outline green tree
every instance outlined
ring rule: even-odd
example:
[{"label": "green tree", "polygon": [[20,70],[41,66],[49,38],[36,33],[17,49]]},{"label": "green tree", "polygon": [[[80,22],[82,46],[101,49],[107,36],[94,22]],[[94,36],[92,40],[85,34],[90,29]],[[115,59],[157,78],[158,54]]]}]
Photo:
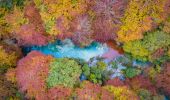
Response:
[{"label": "green tree", "polygon": [[132,41],[125,43],[123,47],[124,51],[131,54],[133,58],[142,60],[147,61],[145,60],[150,60],[151,62],[152,58],[152,53],[153,55],[155,51],[161,48],[168,48],[168,47],[170,44],[170,35],[161,31],[153,31],[155,32],[150,32],[146,33],[145,37],[143,39],[139,40]]},{"label": "green tree", "polygon": [[66,58],[57,58],[59,59],[55,59],[50,65],[50,68],[49,75],[47,79],[47,84],[49,88],[54,87],[58,85],[62,85],[66,87],[73,87],[76,83],[78,79],[79,81],[79,77],[82,71],[81,68],[76,61]]},{"label": "green tree", "polygon": [[90,66],[89,68],[88,64],[84,64],[82,68],[83,73],[87,78],[90,74]]},{"label": "green tree", "polygon": [[138,94],[141,100],[151,100],[151,94],[148,90],[144,89],[140,89],[138,92]]},{"label": "green tree", "polygon": [[139,75],[141,71],[138,69],[130,67],[128,67],[128,68],[124,70],[124,75],[128,78],[133,78],[135,76]]},{"label": "green tree", "polygon": [[106,80],[108,80],[108,76],[110,75],[110,72],[106,70],[107,65],[106,64],[106,63],[102,61],[98,61],[95,66],[91,66],[91,67],[86,64],[84,64],[84,66],[82,68],[83,73],[87,78],[88,80],[94,83],[98,83],[101,84]]}]

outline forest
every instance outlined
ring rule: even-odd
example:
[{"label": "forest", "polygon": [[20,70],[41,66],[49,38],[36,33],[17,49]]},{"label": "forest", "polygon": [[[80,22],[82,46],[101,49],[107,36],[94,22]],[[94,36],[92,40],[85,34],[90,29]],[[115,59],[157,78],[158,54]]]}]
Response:
[{"label": "forest", "polygon": [[170,0],[0,0],[0,100],[170,100]]}]

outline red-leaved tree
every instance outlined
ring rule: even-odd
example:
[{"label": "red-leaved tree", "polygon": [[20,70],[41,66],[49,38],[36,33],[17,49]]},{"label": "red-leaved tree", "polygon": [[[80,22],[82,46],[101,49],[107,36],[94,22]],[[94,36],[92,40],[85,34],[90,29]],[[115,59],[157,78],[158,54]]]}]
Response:
[{"label": "red-leaved tree", "polygon": [[25,6],[24,9],[24,14],[26,18],[28,18],[30,24],[34,25],[35,28],[36,26],[36,32],[40,33],[41,34],[45,34],[45,30],[43,24],[43,20],[42,22],[41,16],[38,9],[35,7],[35,3],[33,2],[31,2]]},{"label": "red-leaved tree", "polygon": [[113,100],[114,96],[114,95],[105,89],[100,86],[101,85],[91,83],[91,82],[86,81],[82,81],[84,82],[82,83],[80,88],[78,88],[75,90],[76,94],[76,98],[79,100],[100,100],[98,99],[105,100]]},{"label": "red-leaved tree", "polygon": [[26,24],[22,26],[21,27],[17,33],[16,31],[16,35],[18,42],[19,45],[43,45],[47,44],[47,38],[39,32],[36,31],[36,27],[32,24]]},{"label": "red-leaved tree", "polygon": [[137,76],[133,78],[126,79],[125,83],[126,81],[126,84],[130,84],[129,85],[133,90],[137,92],[138,90],[144,88],[142,89],[147,89],[149,91],[154,95],[156,95],[157,94],[155,86],[150,82],[149,78],[145,77],[141,75]]},{"label": "red-leaved tree", "polygon": [[67,87],[57,86],[58,87],[54,87],[48,90],[48,99],[51,100],[64,100],[68,99],[71,95],[72,93],[72,89]]},{"label": "red-leaved tree", "polygon": [[162,72],[161,73],[157,75],[156,80],[156,87],[160,90],[167,95],[170,95],[170,77],[169,79],[170,75],[170,62],[168,62],[164,64],[164,68]]},{"label": "red-leaved tree", "polygon": [[117,33],[121,24],[121,20],[119,20],[123,17],[124,13],[127,3],[127,1],[125,0],[96,0],[96,2],[94,6],[93,5],[92,10],[96,13],[95,18],[93,22],[92,27],[94,31],[94,39],[98,41],[104,42],[108,40],[112,40],[116,38],[117,37],[116,35],[116,31]]},{"label": "red-leaved tree", "polygon": [[122,81],[117,77],[116,78],[109,80],[104,84],[108,85],[112,85],[116,87],[121,86],[125,86],[125,83]]},{"label": "red-leaved tree", "polygon": [[108,90],[102,88],[101,93],[101,97],[100,95],[101,100],[113,100],[114,96],[114,94],[109,92]]},{"label": "red-leaved tree", "polygon": [[52,59],[52,57],[51,56],[47,56],[41,53],[36,51],[32,51],[25,57],[20,60],[17,65],[16,72],[16,76],[17,82],[19,87],[22,92],[26,92],[28,98],[36,98],[36,100],[47,100],[47,88],[45,80],[46,82],[46,78],[48,75],[49,68],[49,63]]},{"label": "red-leaved tree", "polygon": [[82,86],[81,87],[76,89],[77,99],[80,100],[88,100],[92,99],[97,100],[100,98],[99,95],[101,92],[101,87],[99,85],[91,83],[87,81],[85,81],[81,84]]},{"label": "red-leaved tree", "polygon": [[83,15],[77,16],[73,21],[71,24],[71,31],[74,33],[72,38],[74,43],[78,44],[76,45],[81,45],[86,46],[90,44],[93,40],[92,39],[93,32],[91,26],[91,20],[89,16],[85,14]]}]

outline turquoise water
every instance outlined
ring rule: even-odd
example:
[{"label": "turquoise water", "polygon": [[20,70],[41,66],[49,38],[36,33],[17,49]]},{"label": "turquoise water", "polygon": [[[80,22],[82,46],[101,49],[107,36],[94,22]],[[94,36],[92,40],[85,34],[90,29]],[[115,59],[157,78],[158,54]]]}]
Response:
[{"label": "turquoise water", "polygon": [[34,50],[36,50],[42,52],[42,53],[47,55],[51,55],[57,58],[61,58],[65,57],[72,58],[82,59],[86,61],[89,61],[90,59],[91,58],[99,56],[100,57],[104,54],[109,51],[109,49],[106,44],[101,44],[97,42],[94,42],[90,45],[86,47],[82,48],[75,45],[74,45],[70,39],[68,39],[61,41],[62,40],[57,40],[53,43],[49,43],[48,45],[42,46],[37,46],[25,47],[23,48],[23,52],[26,54],[31,51]]},{"label": "turquoise water", "polygon": [[[66,57],[71,58],[81,59],[86,61],[90,67],[96,65],[98,61],[102,61],[106,63],[107,67],[106,70],[112,72],[110,79],[112,79],[116,77],[118,77],[122,79],[124,79],[124,74],[123,76],[122,70],[126,69],[127,66],[123,66],[131,62],[129,59],[122,55],[118,53],[119,52],[115,50],[111,48],[110,48],[105,44],[94,42],[88,46],[82,48],[73,44],[73,42],[69,39],[67,39],[62,41],[60,40],[56,40],[55,42],[47,44],[48,45],[42,46],[35,46],[25,47],[23,48],[23,52],[26,54],[34,50],[42,52],[42,53],[47,55],[51,55],[56,58],[62,58]],[[132,66],[144,67],[148,65],[144,63],[136,61],[132,61]],[[117,67],[115,68],[114,69],[111,62],[117,62],[115,63]],[[79,78],[82,80],[86,79],[86,76],[83,76],[83,75]],[[101,59],[102,58],[104,59]]]}]

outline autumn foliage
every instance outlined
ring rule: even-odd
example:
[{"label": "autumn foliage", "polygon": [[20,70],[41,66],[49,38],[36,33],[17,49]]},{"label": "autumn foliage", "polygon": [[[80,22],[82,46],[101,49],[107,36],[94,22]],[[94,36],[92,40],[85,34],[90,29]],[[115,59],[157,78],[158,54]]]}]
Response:
[{"label": "autumn foliage", "polygon": [[116,34],[118,31],[120,27],[121,23],[121,18],[123,17],[126,6],[126,0],[114,0],[116,1],[110,0],[98,0],[98,2],[97,0],[92,8],[92,12],[93,11],[95,16],[93,21],[92,28],[93,26],[94,35],[94,39],[98,41],[104,42],[108,40],[112,40],[116,38]]},{"label": "autumn foliage", "polygon": [[170,84],[169,86],[170,82],[169,76],[170,74],[170,63],[168,62],[164,64],[164,68],[162,72],[161,73],[157,75],[156,80],[156,84],[157,88],[168,96],[170,95]]},{"label": "autumn foliage", "polygon": [[46,56],[41,53],[40,53],[36,51],[33,51],[30,53],[25,57],[18,62],[16,70],[16,77],[18,85],[19,86],[21,91],[23,92],[27,92],[27,97],[31,98],[35,97],[38,100],[46,100],[46,88],[47,90],[46,83],[46,78],[48,75],[48,70],[49,63],[52,59],[51,56]]},{"label": "autumn foliage", "polygon": [[79,79],[81,72],[81,68],[76,61],[72,60],[73,59],[63,58],[59,58],[54,60],[50,63],[49,68],[50,66],[49,71],[49,72],[46,82],[48,87],[51,88],[53,87],[62,85],[63,86],[73,88],[77,83],[78,81],[79,83]]},{"label": "autumn foliage", "polygon": [[6,99],[13,98],[20,99],[16,97],[17,89],[17,85],[15,84],[11,84],[13,83],[9,81],[4,77],[5,75],[1,73],[0,76],[0,87],[1,85],[0,90],[0,98],[2,99]]},{"label": "autumn foliage", "polygon": [[57,86],[58,87],[54,87],[48,90],[48,99],[51,100],[57,100],[55,99],[60,100],[64,100],[68,99],[71,95],[72,93],[72,89],[67,87]]},{"label": "autumn foliage", "polygon": [[143,89],[145,89],[149,91],[155,95],[157,93],[156,90],[156,89],[149,79],[146,77],[140,75],[133,78],[129,79],[126,80],[126,84],[129,84],[132,89],[137,92],[138,91],[142,88]]},{"label": "autumn foliage", "polygon": [[129,98],[133,98],[133,100],[138,100],[139,99],[137,95],[131,90],[127,87],[125,86],[120,87],[110,86],[106,86],[103,88],[109,91],[109,92],[114,94],[114,100],[129,100]]},{"label": "autumn foliage", "polygon": [[[34,100],[94,100],[164,100],[164,95],[170,98],[170,16],[170,0],[0,0],[0,100],[21,100],[25,99]],[[77,59],[75,58],[79,56],[94,56],[89,54],[88,50],[96,55],[99,52],[106,52],[105,54],[92,58],[88,61]],[[70,58],[56,58],[45,54],[54,54],[55,57],[62,55],[69,57]],[[72,49],[81,53],[77,55],[71,54],[72,52],[66,50],[73,50]],[[43,52],[32,51],[36,49]],[[70,40],[71,43],[67,43],[67,39]],[[66,40],[66,42],[61,42],[62,40]],[[100,46],[98,49],[98,41]],[[106,48],[107,50],[102,50]]]},{"label": "autumn foliage", "polygon": [[[44,3],[43,0],[34,0],[36,7],[39,9],[41,17],[45,27],[46,32],[50,35],[55,36],[59,34],[63,34],[64,33],[60,33],[63,31],[59,29],[61,28],[58,28],[56,24],[57,24],[56,21],[59,17],[63,17],[64,19],[64,26],[66,30],[70,28],[69,24],[71,20],[72,19],[76,16],[75,15],[81,14],[86,11],[86,6],[87,8],[86,1],[76,0],[77,1],[68,0],[52,1],[46,0]],[[45,8],[47,9],[44,9]]]},{"label": "autumn foliage", "polygon": [[87,81],[84,81],[82,84],[82,88],[80,88],[76,89],[77,99],[83,100],[84,99],[99,99],[99,96],[101,88],[99,85],[96,85]]},{"label": "autumn foliage", "polygon": [[86,14],[86,15],[77,16],[73,21],[71,24],[70,30],[71,29],[73,33],[73,34],[72,38],[74,43],[81,46],[86,46],[93,42],[93,32],[92,27],[91,23],[92,25],[92,20],[91,20],[89,15]]},{"label": "autumn foliage", "polygon": [[7,52],[7,50],[5,50],[4,46],[1,45],[0,48],[0,67],[1,71],[8,68],[16,66],[17,58],[17,56],[15,52]]},{"label": "autumn foliage", "polygon": [[119,86],[125,86],[125,83],[117,77],[116,78],[109,80],[104,84],[108,85],[117,86],[115,87]]},{"label": "autumn foliage", "polygon": [[20,28],[21,26],[27,23],[28,23],[28,19],[24,17],[24,15],[23,11],[19,8],[15,7],[12,13],[11,11],[10,13],[6,14],[5,19],[6,23],[7,22],[9,29],[8,31],[11,32],[17,32]]},{"label": "autumn foliage", "polygon": [[44,35],[45,35],[45,30],[43,24],[43,20],[42,22],[41,16],[38,9],[36,7],[34,2],[31,2],[27,4],[24,9],[24,14],[25,18],[27,18],[29,22],[28,23],[33,25],[36,29],[35,31],[37,32],[38,35],[38,33]]},{"label": "autumn foliage", "polygon": [[161,31],[157,31],[153,32],[149,32],[145,35],[143,39],[139,40],[131,41],[124,44],[123,48],[125,52],[130,53],[132,54],[130,55],[136,59],[145,60],[145,61],[148,60],[152,61],[156,58],[158,58],[164,55],[165,54],[164,49],[168,47],[170,43],[170,35]]},{"label": "autumn foliage", "polygon": [[79,89],[78,87],[75,91],[77,100],[78,99],[79,100],[90,100],[88,99],[93,100],[97,100],[101,99],[104,100],[102,99],[112,100],[114,97],[114,95],[110,93],[108,93],[110,92],[106,90],[101,87],[100,85],[91,83],[92,82],[84,81],[83,81]]},{"label": "autumn foliage", "polygon": [[167,4],[168,0],[148,0],[150,1],[142,0],[130,0],[127,8],[125,12],[125,16],[122,19],[123,24],[122,25],[120,31],[116,34],[118,34],[118,39],[123,42],[126,42],[141,39],[143,38],[143,33],[148,31],[152,29],[154,26],[159,24],[167,18],[167,15],[165,11],[164,7],[166,7],[166,2]]},{"label": "autumn foliage", "polygon": [[16,37],[18,41],[18,44],[22,46],[23,45],[28,45],[26,46],[35,45],[43,45],[47,44],[47,38],[43,35],[42,34],[37,32],[36,29],[37,28],[33,26],[35,25],[30,24],[26,24],[22,26],[21,27],[17,33],[16,31]]}]

